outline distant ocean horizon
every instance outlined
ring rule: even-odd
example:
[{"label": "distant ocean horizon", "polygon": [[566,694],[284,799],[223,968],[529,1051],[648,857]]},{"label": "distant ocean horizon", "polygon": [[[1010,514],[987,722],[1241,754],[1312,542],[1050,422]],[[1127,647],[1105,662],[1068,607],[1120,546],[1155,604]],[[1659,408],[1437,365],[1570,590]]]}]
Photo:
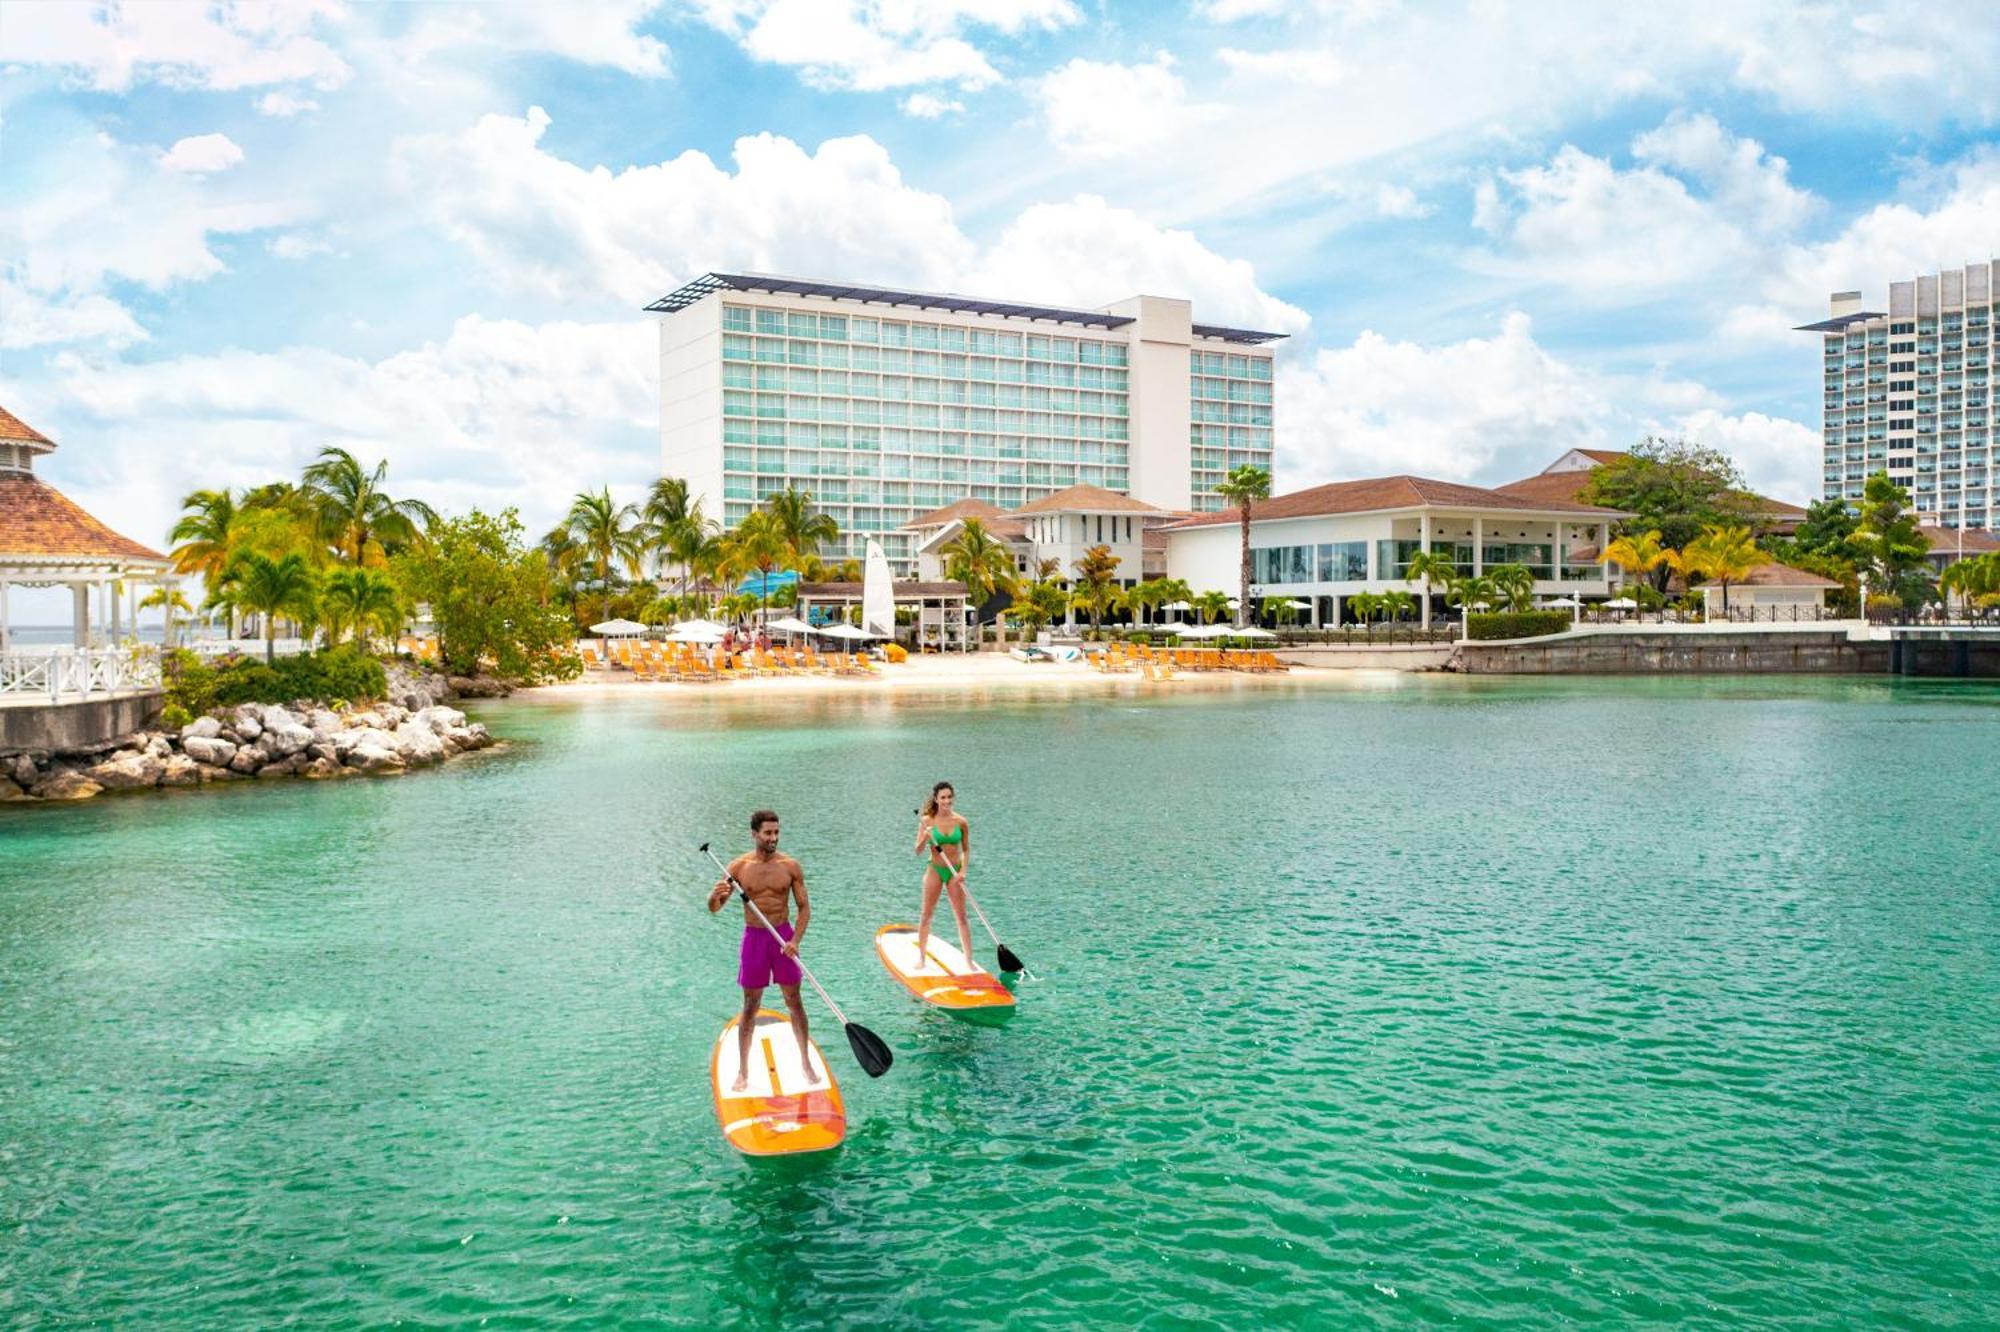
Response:
[{"label": "distant ocean horizon", "polygon": [[[73,644],[74,632],[71,625],[14,625],[10,627],[11,641],[17,646],[67,646]],[[134,631],[129,625],[121,626],[120,639],[135,635],[142,642],[156,644],[162,642],[162,627],[158,624],[146,624]],[[180,625],[177,636],[182,643],[213,638],[221,638],[220,634],[204,626],[192,628]]]}]

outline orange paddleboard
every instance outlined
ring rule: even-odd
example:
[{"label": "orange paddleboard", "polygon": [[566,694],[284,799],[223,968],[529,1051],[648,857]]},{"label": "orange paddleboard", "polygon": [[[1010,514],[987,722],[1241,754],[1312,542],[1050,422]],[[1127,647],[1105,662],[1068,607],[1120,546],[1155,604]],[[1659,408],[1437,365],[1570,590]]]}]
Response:
[{"label": "orange paddleboard", "polygon": [[725,1026],[714,1047],[711,1064],[712,1089],[721,1130],[732,1146],[751,1156],[775,1156],[815,1152],[839,1146],[845,1135],[844,1105],[839,1090],[816,1042],[809,1042],[815,1079],[809,1082],[804,1074],[794,1031],[787,1016],[767,1009],[757,1012],[751,1041],[747,1090],[739,1093],[731,1089],[737,1075],[739,1014]]},{"label": "orange paddleboard", "polygon": [[996,976],[965,957],[956,946],[934,932],[928,938],[922,958],[917,955],[915,926],[895,924],[882,927],[874,938],[878,955],[888,971],[916,997],[938,1008],[964,1015],[1001,1016],[1015,1008],[1015,997]]}]

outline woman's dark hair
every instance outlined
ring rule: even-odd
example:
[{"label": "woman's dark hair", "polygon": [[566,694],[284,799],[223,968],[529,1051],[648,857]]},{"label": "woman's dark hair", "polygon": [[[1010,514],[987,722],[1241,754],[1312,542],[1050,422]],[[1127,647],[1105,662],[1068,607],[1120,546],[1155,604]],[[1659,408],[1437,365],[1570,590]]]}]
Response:
[{"label": "woman's dark hair", "polygon": [[925,804],[924,811],[925,817],[935,817],[937,810],[937,796],[939,792],[949,790],[955,794],[955,787],[949,781],[940,781],[934,785],[932,791]]}]

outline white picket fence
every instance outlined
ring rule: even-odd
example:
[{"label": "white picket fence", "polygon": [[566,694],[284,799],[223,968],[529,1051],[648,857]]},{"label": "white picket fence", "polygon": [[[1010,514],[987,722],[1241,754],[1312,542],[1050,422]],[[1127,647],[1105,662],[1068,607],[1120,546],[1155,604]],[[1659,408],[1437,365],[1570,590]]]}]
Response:
[{"label": "white picket fence", "polygon": [[143,647],[105,649],[43,648],[10,651],[0,655],[0,696],[41,696],[53,703],[161,687],[161,667],[157,648]]}]

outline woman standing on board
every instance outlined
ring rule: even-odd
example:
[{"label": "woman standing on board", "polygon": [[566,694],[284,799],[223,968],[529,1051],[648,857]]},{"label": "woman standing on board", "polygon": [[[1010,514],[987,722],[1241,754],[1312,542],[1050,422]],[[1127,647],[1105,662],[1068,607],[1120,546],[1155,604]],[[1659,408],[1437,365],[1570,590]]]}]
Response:
[{"label": "woman standing on board", "polygon": [[929,857],[923,883],[917,938],[919,960],[925,956],[932,918],[941,892],[947,893],[956,924],[962,951],[969,964],[973,954],[963,884],[969,861],[969,822],[954,811],[955,791],[950,782],[938,782],[924,806],[914,850]]}]

